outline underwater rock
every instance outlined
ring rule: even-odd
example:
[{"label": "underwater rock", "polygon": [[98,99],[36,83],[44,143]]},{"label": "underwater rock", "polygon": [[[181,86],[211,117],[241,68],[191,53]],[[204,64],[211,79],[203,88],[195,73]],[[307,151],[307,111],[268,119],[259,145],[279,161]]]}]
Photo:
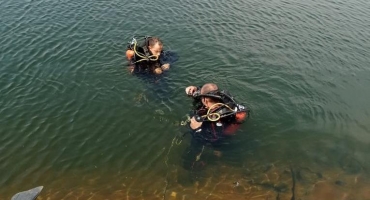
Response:
[{"label": "underwater rock", "polygon": [[156,109],[158,110],[155,110],[155,114],[156,113],[160,115],[164,115],[164,111],[160,109]]},{"label": "underwater rock", "polygon": [[341,181],[342,180],[339,180],[335,181],[335,184],[341,186],[345,185],[345,182]]},{"label": "underwater rock", "polygon": [[33,188],[29,190],[21,192],[18,193],[13,196],[11,200],[35,200],[40,193],[43,188],[43,186],[38,186],[40,187]]},{"label": "underwater rock", "polygon": [[296,169],[296,175],[297,181],[298,181],[304,184],[312,184],[316,182],[320,179],[322,178],[322,174],[320,173],[315,172],[310,169],[306,167],[302,168],[303,167],[300,167]]}]

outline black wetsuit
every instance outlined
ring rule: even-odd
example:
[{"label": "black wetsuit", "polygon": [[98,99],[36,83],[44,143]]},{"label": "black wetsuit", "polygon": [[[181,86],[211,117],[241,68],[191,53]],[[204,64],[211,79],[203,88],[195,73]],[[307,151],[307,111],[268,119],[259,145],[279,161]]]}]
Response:
[{"label": "black wetsuit", "polygon": [[[192,136],[191,145],[186,151],[183,158],[184,160],[184,169],[192,169],[201,167],[204,165],[202,160],[199,159],[203,151],[205,146],[211,146],[216,149],[226,142],[226,138],[230,137],[233,134],[227,133],[229,126],[237,124],[236,119],[234,114],[232,114],[215,121],[204,120],[200,127],[194,130],[189,127],[191,129],[190,132]],[[200,97],[195,97],[193,104],[195,108],[192,116],[201,116],[206,114],[209,109],[205,108],[201,102]],[[238,104],[234,104],[233,110],[236,106],[238,111],[243,111],[248,112],[248,108]],[[226,108],[222,108],[218,110],[215,112],[221,114],[231,111]],[[200,91],[200,88],[197,90]]]},{"label": "black wetsuit", "polygon": [[[155,68],[159,68],[164,64],[164,60],[163,53],[162,51],[158,59],[156,60],[141,60],[143,59],[139,56],[135,54],[135,56],[130,61],[130,65],[134,65],[134,69],[133,73],[154,73]],[[137,51],[142,54],[144,54],[144,52],[143,48],[139,47],[137,47]]]}]

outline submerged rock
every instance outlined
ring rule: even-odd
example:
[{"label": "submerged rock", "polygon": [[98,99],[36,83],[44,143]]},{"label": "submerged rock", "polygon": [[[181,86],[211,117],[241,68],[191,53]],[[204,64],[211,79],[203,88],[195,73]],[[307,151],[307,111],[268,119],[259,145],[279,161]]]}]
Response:
[{"label": "submerged rock", "polygon": [[43,186],[39,186],[39,187],[34,188],[26,191],[20,192],[14,195],[11,200],[35,200],[40,193],[43,188]]}]

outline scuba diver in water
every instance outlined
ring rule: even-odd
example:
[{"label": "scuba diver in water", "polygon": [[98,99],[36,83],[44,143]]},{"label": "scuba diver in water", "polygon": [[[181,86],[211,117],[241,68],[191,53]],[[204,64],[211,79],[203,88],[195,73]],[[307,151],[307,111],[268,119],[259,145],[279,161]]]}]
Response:
[{"label": "scuba diver in water", "polygon": [[163,49],[163,44],[161,40],[157,37],[144,36],[143,41],[139,41],[134,37],[129,44],[126,51],[126,57],[130,63],[129,69],[131,73],[151,73],[159,75],[170,68],[170,64],[165,61],[163,54],[164,54]]},{"label": "scuba diver in water", "polygon": [[[204,150],[205,146],[210,145],[214,147],[221,145],[225,138],[229,137],[235,134],[236,131],[244,120],[249,116],[249,109],[235,102],[234,98],[227,92],[219,89],[217,85],[212,83],[207,83],[201,87],[189,86],[185,89],[186,95],[193,97],[195,109],[193,115],[190,120],[190,126],[192,137],[191,145],[184,156],[184,169],[193,169],[196,167],[201,167],[205,164],[199,159]],[[220,152],[215,151],[216,155],[220,156]]]}]

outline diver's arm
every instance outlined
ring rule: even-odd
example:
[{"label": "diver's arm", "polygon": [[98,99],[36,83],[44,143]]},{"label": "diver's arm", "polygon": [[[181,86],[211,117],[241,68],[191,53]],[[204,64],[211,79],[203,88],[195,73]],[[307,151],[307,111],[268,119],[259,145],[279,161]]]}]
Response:
[{"label": "diver's arm", "polygon": [[188,96],[193,98],[193,105],[196,110],[200,108],[203,104],[202,105],[201,99],[199,95],[200,93],[201,87],[193,86],[188,86],[185,90],[185,91]]},{"label": "diver's arm", "polygon": [[198,90],[198,87],[194,86],[189,86],[185,88],[185,91],[188,96],[193,96],[195,92],[199,91]]},{"label": "diver's arm", "polygon": [[162,70],[165,70],[163,71],[168,70],[169,70],[170,66],[170,64],[168,63],[164,63],[166,64],[161,65]]},{"label": "diver's arm", "polygon": [[165,58],[163,50],[160,54],[159,58],[159,62],[162,70],[164,71],[169,70],[170,66],[170,64]]},{"label": "diver's arm", "polygon": [[162,55],[159,56],[161,57],[157,60],[158,66],[162,71],[164,71],[169,70],[170,66],[171,65],[167,62],[164,62],[162,58],[161,60]]},{"label": "diver's arm", "polygon": [[198,122],[195,118],[194,116],[193,116],[190,121],[190,128],[193,130],[195,130],[201,127],[203,122]]}]

